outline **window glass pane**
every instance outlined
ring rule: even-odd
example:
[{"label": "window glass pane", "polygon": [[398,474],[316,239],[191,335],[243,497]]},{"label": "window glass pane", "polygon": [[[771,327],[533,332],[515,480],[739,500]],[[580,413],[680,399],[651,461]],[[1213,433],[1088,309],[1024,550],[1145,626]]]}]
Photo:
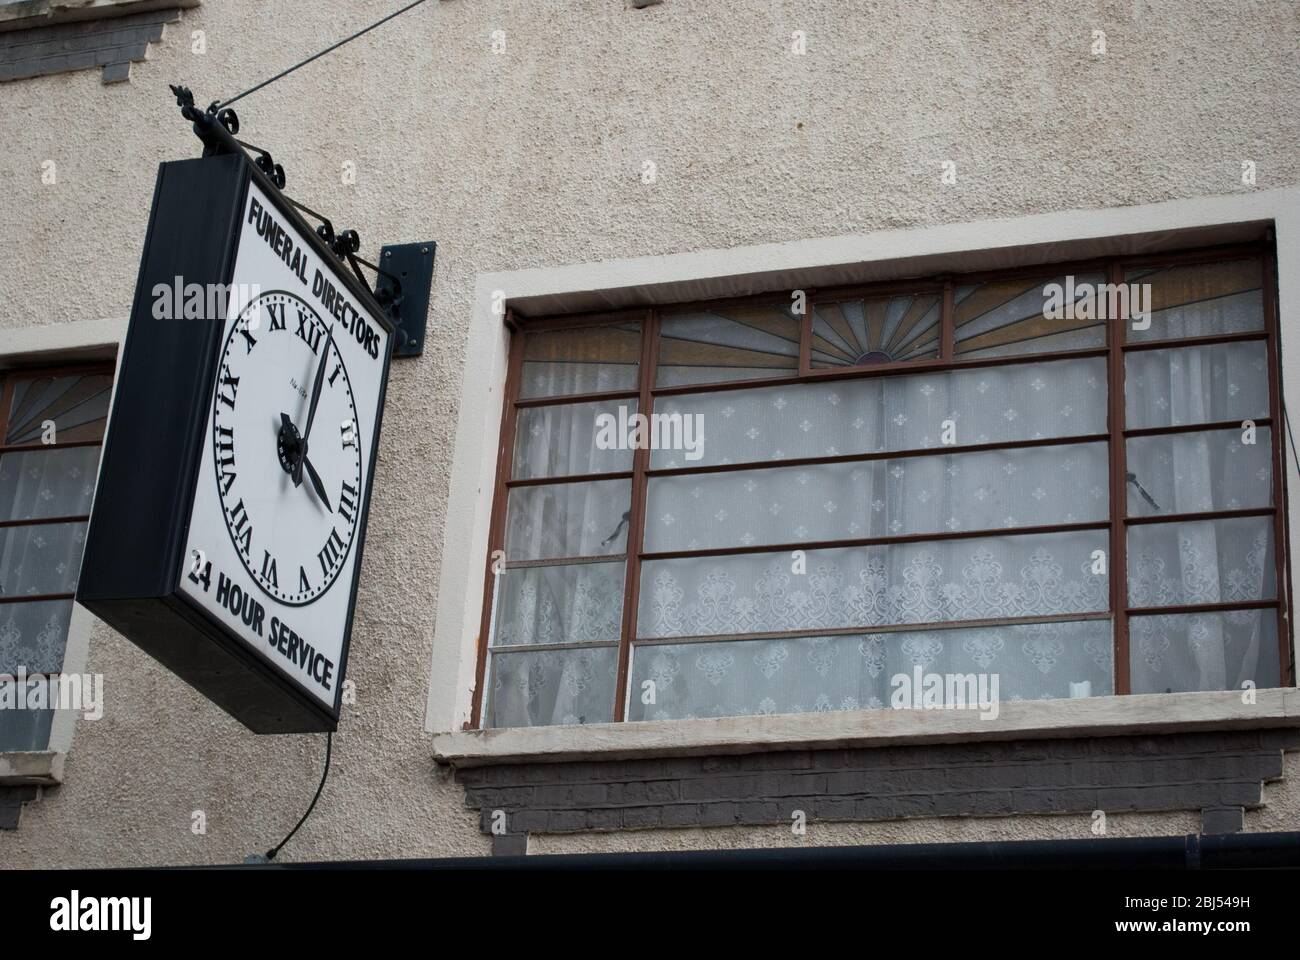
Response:
[{"label": "window glass pane", "polygon": [[527,560],[619,554],[625,553],[630,504],[631,480],[555,484],[514,488],[509,493],[506,527],[506,557],[510,560]]},{"label": "window glass pane", "polygon": [[655,704],[645,705],[638,696],[629,700],[629,721],[875,709],[916,702],[909,696],[918,666],[923,674],[955,675],[951,687],[945,682],[944,702],[953,706],[993,702],[996,676],[996,702],[1108,695],[1112,693],[1112,639],[1109,619],[881,633],[860,635],[699,643],[637,645],[632,653],[631,688],[638,691],[647,680],[654,681]]},{"label": "window glass pane", "polygon": [[520,398],[527,398],[631,389],[637,386],[640,349],[640,323],[621,323],[615,324],[525,334],[520,390]]},{"label": "window glass pane", "polygon": [[708,309],[662,315],[656,385],[661,386],[767,378],[794,375],[798,370],[800,339],[800,318],[791,314],[789,306],[757,305]]},{"label": "window glass pane", "polygon": [[[522,408],[518,412],[512,476],[519,479],[627,471],[632,469],[634,451],[625,443],[626,449],[603,449],[598,444],[598,416],[612,417],[615,424],[626,423],[637,411],[637,400],[630,399],[595,403],[562,404]],[[615,430],[610,435],[626,440],[631,436],[630,431]]]},{"label": "window glass pane", "polygon": [[1097,521],[1108,519],[1108,452],[1105,442],[868,461],[651,478],[649,482],[645,550],[652,552],[819,541]]},{"label": "window glass pane", "polygon": [[0,674],[15,674],[21,666],[29,673],[57,673],[62,671],[67,633],[73,600],[17,602],[0,604]]},{"label": "window glass pane", "polygon": [[97,445],[58,449],[37,449],[17,451],[0,455],[0,520],[22,520],[61,516],[85,515],[89,513],[94,491],[95,475],[100,449]]},{"label": "window glass pane", "polygon": [[1126,426],[1131,429],[1248,419],[1268,416],[1269,372],[1267,368],[1265,343],[1258,341],[1137,351],[1125,354]]},{"label": "window glass pane", "polygon": [[1241,429],[1148,436],[1129,439],[1126,443],[1128,480],[1127,502],[1130,517],[1272,506],[1271,430],[1264,426],[1255,428],[1255,443],[1244,443]]},{"label": "window glass pane", "polygon": [[1024,278],[958,286],[954,291],[954,352],[963,359],[1101,347],[1105,345],[1105,320],[1100,314],[1095,285],[1104,281],[1104,277],[1098,273],[1051,277]]},{"label": "window glass pane", "polygon": [[12,405],[5,441],[9,444],[41,443],[45,420],[54,420],[56,443],[98,439],[102,436],[108,410],[111,382],[111,375],[98,374],[16,379]]},{"label": "window glass pane", "polygon": [[1178,523],[1133,525],[1127,531],[1129,606],[1140,607],[1271,599],[1276,596],[1271,517],[1249,517]]},{"label": "window glass pane", "polygon": [[85,522],[12,527],[0,529],[0,595],[11,596],[70,593],[75,590],[84,540]]},{"label": "window glass pane", "polygon": [[[0,752],[13,751],[42,751],[48,748],[50,731],[54,710],[28,709],[0,709]],[[7,696],[14,695],[3,688],[17,684],[16,679],[0,679],[0,695]]]},{"label": "window glass pane", "polygon": [[616,640],[620,637],[623,602],[625,561],[600,562],[515,568],[507,567],[497,577],[499,603],[494,616],[493,645],[536,644],[557,644]]},{"label": "window glass pane", "polygon": [[495,652],[491,654],[491,687],[487,726],[508,727],[611,722],[612,718],[618,656],[614,647],[518,652]]},{"label": "window glass pane", "polygon": [[1129,619],[1132,692],[1136,694],[1209,690],[1240,690],[1246,680],[1252,681],[1258,689],[1281,686],[1276,611],[1264,609],[1189,614],[1138,616]]},{"label": "window glass pane", "polygon": [[1104,611],[1108,609],[1107,575],[1093,573],[1092,551],[1107,549],[1107,531],[1092,531],[811,550],[805,554],[806,573],[796,573],[789,552],[647,561],[642,565],[637,632],[642,637],[706,636],[958,621]]},{"label": "window glass pane", "polygon": [[1131,341],[1171,339],[1263,330],[1264,324],[1262,266],[1258,259],[1215,263],[1206,263],[1134,270],[1127,273],[1126,283],[1149,285],[1150,325],[1138,324],[1144,329],[1135,329],[1133,323],[1126,324],[1126,337]]},{"label": "window glass pane", "polygon": [[813,315],[811,365],[815,368],[853,366],[938,357],[942,298],[937,293],[816,303]]},{"label": "window glass pane", "polygon": [[963,445],[1105,433],[1107,381],[1104,357],[928,373],[657,398],[655,414],[699,415],[703,439],[700,459],[688,461],[681,450],[652,450],[651,467],[670,468],[940,447],[947,421],[952,421],[954,443]]}]

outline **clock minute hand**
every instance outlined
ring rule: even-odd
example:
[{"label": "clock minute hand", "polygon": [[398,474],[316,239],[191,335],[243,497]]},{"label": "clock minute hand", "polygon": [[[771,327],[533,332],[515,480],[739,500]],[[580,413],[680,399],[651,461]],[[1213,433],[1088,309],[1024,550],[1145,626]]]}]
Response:
[{"label": "clock minute hand", "polygon": [[294,478],[296,484],[301,482],[303,462],[306,456],[308,439],[311,431],[324,380],[324,373],[328,357],[329,348],[332,344],[333,325],[331,325],[317,370],[306,422],[302,435],[301,452],[295,467]]}]

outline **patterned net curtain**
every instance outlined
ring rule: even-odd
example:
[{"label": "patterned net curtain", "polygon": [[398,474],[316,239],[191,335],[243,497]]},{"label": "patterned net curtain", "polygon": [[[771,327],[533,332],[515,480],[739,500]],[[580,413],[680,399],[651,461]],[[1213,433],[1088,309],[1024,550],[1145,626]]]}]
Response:
[{"label": "patterned net curtain", "polygon": [[[61,673],[67,634],[109,402],[112,375],[91,370],[50,373],[16,373],[0,378],[0,679],[0,683],[13,684],[21,668],[29,676]],[[49,710],[5,710],[0,710],[0,750],[45,750],[54,713]]]},{"label": "patterned net curtain", "polygon": [[[492,592],[486,726],[608,722],[613,716],[622,625],[632,621],[625,720],[653,720],[889,707],[892,678],[902,673],[997,674],[1002,701],[1115,693],[1115,622],[1111,576],[1127,590],[1130,686],[1134,693],[1275,686],[1280,682],[1273,533],[1273,432],[1266,422],[1249,437],[1237,423],[1270,417],[1263,267],[1252,260],[1130,270],[1124,281],[1148,285],[1149,325],[1124,326],[1124,423],[1110,424],[1107,327],[1096,290],[1103,272],[952,284],[950,356],[943,356],[942,286],[867,298],[818,297],[810,315],[809,370],[861,370],[848,379],[800,378],[801,317],[782,305],[745,304],[662,312],[652,372],[639,370],[640,328],[629,324],[526,334],[504,536],[505,560]],[[637,412],[639,376],[650,377],[654,413],[699,418],[705,439],[697,457],[680,448],[649,451],[643,480],[630,449],[602,450],[594,441],[597,416]],[[1125,502],[1110,503],[1112,442],[1125,450]],[[641,543],[628,544],[634,483],[645,483]],[[1066,320],[1045,310],[1051,284],[1075,291]],[[1127,568],[1109,569],[1111,526],[1126,529]],[[1161,613],[1159,607],[1245,604],[1256,608]],[[1179,341],[1206,336],[1229,339],[1204,345]]]}]

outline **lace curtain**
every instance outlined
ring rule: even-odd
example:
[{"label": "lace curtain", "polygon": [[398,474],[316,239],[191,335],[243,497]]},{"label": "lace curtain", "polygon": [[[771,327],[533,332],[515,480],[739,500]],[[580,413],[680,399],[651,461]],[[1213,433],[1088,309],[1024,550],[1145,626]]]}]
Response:
[{"label": "lace curtain", "polygon": [[[1130,526],[1127,540],[1130,605],[1142,607],[1275,599],[1276,595],[1272,517],[1259,517]],[[1140,616],[1130,619],[1133,692],[1239,689],[1244,681],[1272,687],[1281,681],[1273,611]],[[1143,516],[1271,506],[1271,432],[1260,427],[1249,444],[1247,429],[1172,434],[1131,442],[1129,503]],[[1249,342],[1142,352],[1128,355],[1125,395],[1130,425],[1161,426],[1244,420],[1268,416],[1268,375],[1265,344]],[[1148,490],[1149,500],[1136,491],[1138,483]]]},{"label": "lace curtain", "polygon": [[[628,720],[874,708],[889,705],[891,678],[914,671],[997,675],[1001,701],[1112,694],[1115,668],[1108,577],[1125,576],[1130,606],[1154,611],[1130,617],[1130,672],[1135,693],[1268,686],[1280,683],[1275,615],[1271,609],[1165,615],[1159,607],[1276,599],[1272,516],[1161,521],[1161,516],[1272,508],[1271,430],[1221,426],[1269,416],[1269,373],[1263,340],[1125,351],[1124,407],[1127,428],[1191,428],[1128,438],[1125,510],[1143,522],[1127,525],[1127,569],[1109,570],[1110,462],[1109,432],[1107,360],[1096,357],[659,396],[655,413],[699,418],[703,456],[688,461],[681,449],[653,449],[651,470],[750,464],[745,469],[649,477],[646,489],[644,545],[629,679]],[[632,485],[619,478],[575,483],[546,482],[512,488],[506,518],[506,566],[493,607],[489,725],[585,723],[610,720],[627,589],[625,553]],[[1263,329],[1258,265],[1250,263],[1141,272],[1156,288],[1150,328],[1130,335],[1130,342]],[[592,423],[632,400],[525,407],[518,414],[513,476],[531,480],[631,471],[633,452],[596,449]],[[683,369],[698,357],[718,365],[725,354],[700,349],[676,326],[670,352]],[[788,461],[905,452],[907,456],[792,466]],[[946,452],[943,447],[1024,442],[1035,446]],[[1095,529],[1033,534],[1027,527],[1097,524]],[[839,543],[886,537],[915,538],[863,547]],[[1095,323],[1084,331],[1095,346],[1104,331]],[[757,362],[746,352],[733,361],[745,370]],[[721,376],[708,365],[695,379]],[[746,340],[728,350],[758,350]],[[539,380],[528,395],[547,395]]]},{"label": "lace curtain", "polygon": [[[21,666],[30,674],[59,672],[62,668],[67,629],[72,607],[72,600],[22,601],[22,597],[75,592],[86,524],[77,522],[0,527],[0,596],[19,600],[0,604],[0,676],[14,676]],[[0,455],[0,518],[20,521],[88,514],[99,448],[90,446],[60,449],[16,451]],[[0,749],[44,749],[52,714],[48,711],[0,710]]]}]

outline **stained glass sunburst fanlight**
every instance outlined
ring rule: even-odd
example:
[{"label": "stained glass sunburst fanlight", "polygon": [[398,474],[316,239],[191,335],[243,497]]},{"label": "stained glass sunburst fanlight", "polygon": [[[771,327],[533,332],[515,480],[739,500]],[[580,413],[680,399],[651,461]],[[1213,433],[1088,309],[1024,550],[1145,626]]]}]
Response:
[{"label": "stained glass sunburst fanlight", "polygon": [[[1070,276],[1019,278],[956,286],[954,290],[954,349],[958,359],[969,359],[1098,347],[1105,345],[1105,319],[1098,309],[1094,289],[1106,279],[1099,273],[1087,273]],[[1076,291],[1071,315],[1064,319],[1045,316],[1051,284]],[[1087,310],[1080,308],[1085,300],[1092,301]]]},{"label": "stained glass sunburst fanlight", "polygon": [[702,309],[663,314],[660,324],[659,354],[656,381],[658,387],[735,380],[761,379],[793,375],[798,372],[800,344],[800,318],[792,313],[789,306],[773,304]]},{"label": "stained glass sunburst fanlight", "polygon": [[855,299],[816,304],[813,313],[811,364],[814,368],[857,366],[933,358],[938,356],[940,337],[941,297],[934,293],[865,299]]},{"label": "stained glass sunburst fanlight", "polygon": [[2,441],[7,444],[35,444],[42,442],[46,421],[54,421],[56,438],[60,443],[96,439],[102,435],[108,410],[112,377],[108,375],[90,375],[50,376],[16,381],[7,432]]}]

